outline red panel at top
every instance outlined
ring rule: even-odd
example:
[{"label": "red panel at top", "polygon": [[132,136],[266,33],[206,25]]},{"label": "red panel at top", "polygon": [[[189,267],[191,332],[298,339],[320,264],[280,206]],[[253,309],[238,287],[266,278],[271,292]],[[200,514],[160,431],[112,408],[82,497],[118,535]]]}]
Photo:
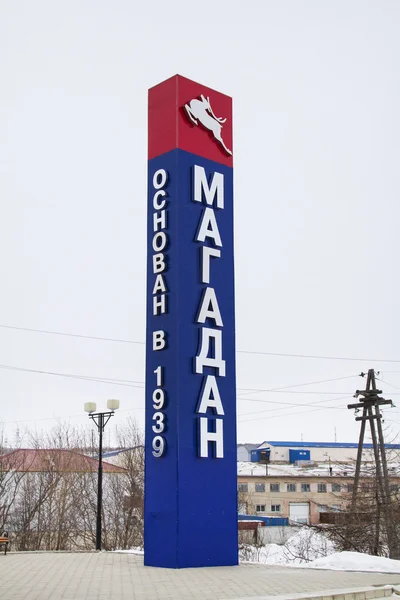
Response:
[{"label": "red panel at top", "polygon": [[233,166],[232,147],[232,98],[178,75],[176,75],[149,90],[148,147],[148,158],[151,159],[164,153],[177,148],[181,149],[228,166]]}]

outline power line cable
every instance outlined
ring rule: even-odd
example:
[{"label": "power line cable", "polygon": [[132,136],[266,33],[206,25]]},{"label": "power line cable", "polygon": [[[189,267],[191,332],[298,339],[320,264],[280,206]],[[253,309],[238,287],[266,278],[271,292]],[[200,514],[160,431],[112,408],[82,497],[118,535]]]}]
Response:
[{"label": "power line cable", "polygon": [[278,353],[270,352],[254,351],[239,350],[236,351],[244,354],[255,355],[261,355],[283,357],[310,359],[337,360],[351,361],[362,362],[379,362],[396,363],[400,363],[400,360],[396,359],[388,359],[366,358],[344,357],[333,356],[317,355],[296,354],[290,353]]},{"label": "power line cable", "polygon": [[[381,378],[376,376],[375,378],[380,381],[386,385],[387,385],[397,390],[400,390],[400,388],[386,381]],[[393,395],[392,391],[391,394]]]},{"label": "power line cable", "polygon": [[399,374],[400,372],[399,370],[386,370],[385,368],[384,372],[383,370],[379,371],[381,373],[379,374],[384,374],[388,373],[395,374],[393,373]]},{"label": "power line cable", "polygon": [[43,370],[26,368],[7,365],[0,365],[0,369],[4,369],[13,371],[24,372],[48,375],[82,380],[108,384],[113,385],[117,385],[127,387],[140,388],[144,388],[143,382],[136,382],[124,383],[128,380],[121,380],[108,378],[94,377],[89,376],[66,373],[55,372]]},{"label": "power line cable", "polygon": [[12,326],[8,325],[0,324],[0,328],[14,330],[30,332],[45,334],[54,335],[77,338],[97,340],[100,341],[106,341],[123,343],[132,344],[145,345],[145,342],[116,338],[98,336],[94,336],[64,332],[55,331],[51,330],[46,330],[23,327]]},{"label": "power line cable", "polygon": [[[330,407],[321,407],[313,408],[310,410],[291,413],[286,412],[278,415],[268,415],[264,417],[256,417],[251,419],[247,419],[241,420],[241,416],[247,416],[251,414],[257,414],[279,410],[289,410],[284,408],[280,409],[268,409],[261,411],[256,411],[253,413],[243,413],[242,415],[238,415],[238,420],[241,423],[245,423],[255,421],[262,421],[268,419],[283,417],[287,418],[291,416],[306,414],[312,412],[323,410],[329,408],[337,410],[343,410],[348,408],[346,406]],[[354,394],[347,394],[347,395],[334,399],[336,401],[354,397]],[[310,403],[310,405],[325,402],[333,401],[333,399],[329,399],[325,400],[322,400],[314,403]],[[385,418],[385,420],[396,423],[400,422],[394,420]]]},{"label": "power line cable", "polygon": [[[105,378],[94,376],[80,375],[76,374],[56,372],[44,370],[19,367],[8,365],[0,365],[0,369],[33,373],[70,378],[97,382],[114,384],[129,387],[135,387],[144,388],[145,382],[143,381],[138,381],[122,379]],[[279,392],[280,388],[274,388],[272,389],[254,389],[253,392]],[[298,386],[307,385],[312,385],[312,381],[305,384],[297,384]],[[343,393],[341,392],[327,392],[330,394]],[[250,390],[250,388],[237,388],[240,389]],[[297,387],[296,385],[286,386],[287,387]],[[311,393],[309,392],[298,392],[301,393]],[[285,392],[288,393],[295,393],[294,391],[292,392]],[[262,400],[255,400],[256,401],[264,401]],[[316,384],[320,383],[318,380]],[[252,399],[245,399],[250,401]],[[321,392],[322,395],[325,392]]]},{"label": "power line cable", "polygon": [[[298,415],[306,414],[312,412],[323,410],[329,408],[337,410],[343,410],[348,408],[346,406],[330,407],[321,407],[313,408],[310,410],[291,413],[286,412],[278,415],[268,415],[264,417],[256,417],[252,419],[247,419],[241,420],[241,416],[247,416],[251,414],[257,414],[279,410],[289,410],[285,408],[279,409],[268,409],[261,411],[256,411],[253,413],[243,413],[242,415],[238,415],[238,420],[241,423],[251,422],[256,420],[261,421],[272,418],[287,417]],[[336,401],[354,397],[354,394],[347,394],[347,395],[334,399]],[[314,403],[310,403],[310,405],[325,402],[333,401],[333,399],[329,399],[325,400],[322,400]],[[394,420],[385,418],[385,420],[396,423],[400,422]]]},{"label": "power line cable", "polygon": [[[237,350],[237,353],[253,355],[259,355],[294,358],[331,360],[340,360],[362,362],[375,362],[400,363],[400,359],[389,359],[363,358],[336,356],[315,355],[288,353],[282,353],[259,351],[241,350]],[[119,338],[115,338],[99,336],[94,336],[79,334],[49,330],[46,330],[0,324],[0,328],[45,334],[87,339],[91,339],[101,341],[106,341],[130,344],[145,345],[145,342]]]},{"label": "power line cable", "polygon": [[[247,419],[240,422],[242,423],[251,422],[256,420],[258,421],[262,421],[268,419],[283,417],[286,418],[290,416],[300,415],[322,410],[326,410],[326,407],[317,407],[319,408],[314,408],[310,410],[291,413],[286,413],[278,415],[270,415],[263,417],[258,417],[251,419]],[[337,410],[343,410],[347,407],[337,407]],[[344,399],[349,398],[349,395],[346,395],[339,399]]]},{"label": "power line cable", "polygon": [[[277,389],[273,390],[263,390],[266,392],[275,393],[294,394],[298,394],[307,395],[311,394],[316,395],[314,394],[327,395],[341,395],[347,392],[342,391],[331,392],[327,391],[316,391],[312,390],[312,391],[289,390],[284,390]],[[240,399],[246,400],[248,399],[241,396],[240,395]],[[253,400],[257,401],[257,399]],[[259,400],[262,401],[264,400]]]},{"label": "power line cable", "polygon": [[[344,398],[348,398],[351,394],[346,395],[340,398],[331,399],[333,398],[318,401],[309,403],[292,403],[277,401],[268,401],[268,403],[272,403],[276,404],[285,405],[292,407],[307,406],[307,407],[317,405],[324,403],[338,401]],[[271,409],[266,409],[254,411],[246,413],[241,413],[238,418],[251,415],[264,413],[265,412],[270,412],[278,410],[288,410],[284,408],[280,409],[281,408],[273,408]],[[338,407],[334,407],[326,406],[327,409],[334,408]]]},{"label": "power line cable", "polygon": [[[83,413],[79,413],[72,415],[59,416],[49,417],[36,417],[31,419],[15,420],[0,420],[0,424],[6,424],[32,422],[48,420],[60,420],[87,416]],[[118,413],[125,412],[133,412],[141,410],[144,410],[144,405],[143,407],[139,407],[128,409],[118,409]]]},{"label": "power line cable", "polygon": [[[34,369],[8,365],[0,365],[0,369],[33,373],[77,379],[92,381],[96,382],[114,384],[129,387],[135,387],[144,388],[145,382],[126,379],[122,379],[104,378],[95,376],[91,376],[57,372],[40,369]],[[344,392],[321,392],[309,391],[305,392],[296,390],[290,391],[286,391],[290,388],[306,386],[346,379],[356,377],[352,375],[343,377],[296,384],[274,388],[238,388],[238,390],[245,390],[245,393],[255,393],[268,392],[285,393],[320,394],[339,395]],[[242,398],[238,395],[238,399],[243,399],[246,401],[253,401],[262,402],[267,400],[258,399]]]},{"label": "power line cable", "polygon": [[[328,379],[311,382],[309,382],[298,384],[294,384],[286,386],[282,386],[274,388],[262,389],[264,388],[241,388],[249,391],[244,392],[245,394],[250,393],[256,392],[254,393],[271,392],[280,390],[284,390],[295,387],[302,387],[310,385],[318,385],[316,384],[331,382],[336,381],[353,378],[354,377],[358,377],[358,375],[350,375],[346,376]],[[306,393],[308,392],[303,392]]]},{"label": "power line cable", "polygon": [[[329,402],[339,401],[343,399],[343,398],[347,398],[351,396],[351,393],[346,395],[339,398],[331,399],[333,398],[313,402],[307,403],[292,403],[280,402],[276,401],[275,403],[284,404],[288,406],[296,406],[294,407],[303,406],[311,406],[318,405]],[[254,411],[247,413],[241,413],[240,417],[257,414],[279,410],[288,410],[285,408],[274,408],[270,409],[265,409]],[[324,408],[333,408],[328,406]],[[335,408],[337,407],[332,407]]]},{"label": "power line cable", "polygon": [[[145,382],[119,379],[92,377],[84,375],[80,375],[35,369],[31,369],[6,365],[0,365],[0,368],[14,371],[43,374],[54,376],[58,376],[75,379],[128,387],[143,389]],[[330,398],[311,403],[305,403],[301,404],[278,401],[264,400],[266,402],[284,405],[286,407],[271,409],[267,409],[260,411],[254,411],[251,413],[244,413],[238,416],[238,419],[253,414],[258,414],[280,410],[284,411],[287,410],[286,406],[311,406],[317,404],[339,400],[350,397],[351,393],[336,399]],[[303,393],[308,394],[312,393],[327,394],[339,394],[342,392],[304,392],[300,391],[274,388],[268,389],[263,389],[257,388],[252,391],[261,392]],[[264,418],[269,418],[281,416],[290,416],[298,414],[303,414],[314,410],[333,409],[338,409],[343,407],[321,407],[316,409],[314,408],[310,411],[302,411],[298,413],[284,413],[280,415],[274,415]],[[288,386],[286,388],[317,384],[321,383],[321,381],[311,382]],[[238,400],[262,402],[263,400],[258,399],[240,398],[239,396]],[[347,376],[330,380],[330,381],[346,379],[354,376]],[[259,417],[255,419],[247,419],[240,422],[246,422],[259,419]],[[43,419],[55,419],[61,417],[55,417],[49,418],[47,417]],[[131,410],[143,410],[143,407]],[[23,421],[14,421],[18,423]],[[249,390],[248,387],[243,389]]]},{"label": "power line cable", "polygon": [[[11,370],[11,371],[31,373],[54,376],[106,384],[140,389],[144,389],[144,382],[140,381],[129,380],[97,377],[58,372],[36,369],[26,368],[8,365],[0,365],[0,369]],[[282,388],[260,389],[258,388],[253,391],[258,392],[278,393],[312,395],[310,394],[327,395],[340,395],[344,392],[310,391],[289,390]],[[238,395],[237,399],[247,402],[263,402],[283,404],[288,404],[288,403],[266,399],[244,398]],[[317,384],[321,383],[320,380],[315,382],[310,382],[289,386],[285,386],[286,388]],[[346,377],[336,378],[336,380],[344,379],[354,377],[348,376]],[[332,397],[331,399],[318,401],[320,402],[333,401]],[[399,393],[394,392],[392,395],[398,395]],[[250,388],[241,388],[248,390]],[[335,379],[329,380],[334,381]]]}]

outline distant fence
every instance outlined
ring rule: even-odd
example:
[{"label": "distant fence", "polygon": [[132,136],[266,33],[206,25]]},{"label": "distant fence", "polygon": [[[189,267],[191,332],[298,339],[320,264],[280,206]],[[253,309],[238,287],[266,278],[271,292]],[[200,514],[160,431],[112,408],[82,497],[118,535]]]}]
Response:
[{"label": "distant fence", "polygon": [[364,524],[365,525],[370,523],[372,517],[370,513],[362,513],[358,512],[353,514],[349,512],[321,512],[320,515],[320,523],[330,525],[343,525],[347,524],[358,525]]},{"label": "distant fence", "polygon": [[279,527],[288,526],[289,524],[289,519],[284,517],[263,516],[253,515],[248,515],[238,514],[238,521],[257,521],[264,524],[264,526],[271,527],[275,526]]}]

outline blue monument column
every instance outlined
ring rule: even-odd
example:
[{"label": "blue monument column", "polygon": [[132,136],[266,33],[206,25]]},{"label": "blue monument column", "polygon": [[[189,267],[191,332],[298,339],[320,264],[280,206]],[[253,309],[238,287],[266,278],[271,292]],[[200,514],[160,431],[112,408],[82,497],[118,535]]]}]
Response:
[{"label": "blue monument column", "polygon": [[235,342],[233,210],[232,100],[227,96],[180,76],[175,76],[149,90],[147,270],[146,391],[145,462],[145,565],[173,568],[238,565]]}]

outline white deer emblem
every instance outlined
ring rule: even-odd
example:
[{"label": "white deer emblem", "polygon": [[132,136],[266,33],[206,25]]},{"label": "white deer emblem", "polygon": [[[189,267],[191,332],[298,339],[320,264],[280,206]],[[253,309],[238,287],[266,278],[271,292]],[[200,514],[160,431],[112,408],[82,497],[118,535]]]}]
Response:
[{"label": "white deer emblem", "polygon": [[232,155],[232,153],[226,146],[222,138],[221,131],[226,118],[216,117],[212,110],[210,103],[209,98],[205,98],[201,93],[200,99],[192,99],[189,103],[184,106],[187,115],[191,122],[197,126],[199,122],[207,129],[213,133],[214,137],[222,146],[228,155]]}]

